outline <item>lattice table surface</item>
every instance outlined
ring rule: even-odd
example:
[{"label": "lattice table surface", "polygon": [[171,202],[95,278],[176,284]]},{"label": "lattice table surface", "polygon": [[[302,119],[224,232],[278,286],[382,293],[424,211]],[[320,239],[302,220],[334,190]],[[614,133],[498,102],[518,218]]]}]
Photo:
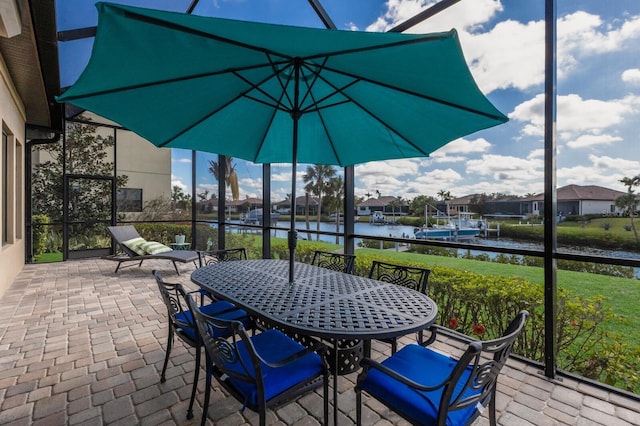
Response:
[{"label": "lattice table surface", "polygon": [[193,272],[191,280],[218,297],[228,300],[253,313],[279,323],[284,327],[314,336],[331,339],[363,339],[396,337],[425,328],[435,320],[437,309],[435,302],[423,294],[404,287],[363,277],[338,272],[302,263],[295,263],[293,284],[288,282],[289,261],[263,259],[258,260],[223,262],[203,267]]}]

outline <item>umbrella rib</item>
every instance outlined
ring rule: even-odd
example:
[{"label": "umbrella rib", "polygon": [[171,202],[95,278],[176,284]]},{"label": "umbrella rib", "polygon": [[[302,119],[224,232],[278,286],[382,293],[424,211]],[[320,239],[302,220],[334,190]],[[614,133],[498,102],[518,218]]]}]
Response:
[{"label": "umbrella rib", "polygon": [[[367,52],[368,51],[385,49],[390,48],[394,48],[399,46],[419,43],[437,41],[444,39],[449,38],[452,33],[455,33],[455,29],[445,33],[437,33],[425,35],[422,37],[408,39],[365,47],[359,47],[327,53],[319,53],[303,57],[302,60],[306,61],[319,58],[327,58],[355,53]],[[285,57],[288,55],[279,55]]]},{"label": "umbrella rib", "polygon": [[[361,104],[347,94],[342,92],[339,92],[344,96],[352,103],[356,105],[388,129],[399,136],[401,138],[407,143],[425,156],[429,156],[429,153],[426,152],[397,130],[384,121],[381,117],[379,117],[366,108]],[[327,84],[335,89],[335,90],[339,91],[341,90],[321,76],[319,77]]]},{"label": "umbrella rib", "polygon": [[[317,113],[330,145],[336,159],[339,164],[342,164],[341,158],[336,149],[334,144],[330,133],[326,124],[323,116],[321,113],[322,108],[318,108],[314,110]],[[310,90],[309,95],[313,100],[315,105],[316,105],[323,100],[316,101]]]},{"label": "umbrella rib", "polygon": [[277,56],[285,58],[291,58],[291,55],[282,54],[263,47],[256,46],[236,40],[192,28],[172,22],[157,18],[155,18],[137,13],[130,10],[125,10],[124,15],[129,18],[150,24],[179,31],[193,35],[222,42],[252,50],[266,53],[270,52]]},{"label": "umbrella rib", "polygon": [[[328,67],[325,67],[326,70],[362,81],[383,87],[406,94],[412,95],[422,99],[427,100],[454,108],[472,113],[503,122],[505,121],[503,116],[496,115],[441,99],[423,94],[385,83],[384,83],[336,69]],[[327,79],[323,78],[326,83],[334,87]]]},{"label": "umbrella rib", "polygon": [[[123,86],[91,92],[87,92],[80,95],[73,95],[64,97],[65,102],[94,96],[98,96],[129,91],[154,86],[179,82],[230,73],[234,73],[271,66],[266,64],[258,64],[248,66],[230,69],[226,69],[217,71],[205,72],[160,80]],[[284,61],[281,63],[288,63],[288,61]]]},{"label": "umbrella rib", "polygon": [[[218,108],[210,112],[199,119],[195,121],[190,125],[185,127],[179,132],[170,137],[161,143],[157,144],[158,147],[165,147],[172,141],[184,134],[196,126],[217,113],[231,104],[241,97],[245,97],[250,98],[247,94],[249,90],[255,89],[255,85],[251,84],[249,88],[229,100]],[[268,80],[273,75],[269,75],[263,80],[257,84],[261,84]],[[263,101],[264,104],[274,107]],[[258,101],[252,98],[250,99]]]},{"label": "umbrella rib", "polygon": [[[180,31],[205,38],[220,41],[229,44],[268,54],[269,53],[285,58],[293,59],[292,56],[265,48],[256,46],[236,40],[181,25],[171,22],[137,13],[130,10],[125,10],[124,15],[132,19],[151,24]],[[321,53],[303,57],[303,61],[321,57],[329,57],[373,50],[384,49],[409,44],[425,42],[436,41],[449,37],[455,30],[444,33],[437,33],[415,38],[401,40],[394,42],[371,46],[354,48],[345,50],[328,53]]]}]

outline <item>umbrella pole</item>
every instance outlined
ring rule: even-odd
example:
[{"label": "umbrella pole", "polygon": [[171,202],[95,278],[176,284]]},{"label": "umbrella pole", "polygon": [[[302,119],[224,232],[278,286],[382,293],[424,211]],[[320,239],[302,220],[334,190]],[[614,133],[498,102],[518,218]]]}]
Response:
[{"label": "umbrella pole", "polygon": [[297,210],[296,201],[296,180],[297,158],[297,149],[298,121],[298,117],[294,115],[293,128],[293,145],[292,176],[291,195],[292,199],[291,203],[290,220],[290,229],[288,233],[289,263],[289,283],[293,284],[294,280],[294,273],[295,253],[297,242],[297,232],[295,228],[296,210]]},{"label": "umbrella pole", "polygon": [[290,229],[288,234],[289,262],[289,283],[294,284],[295,249],[297,244],[297,232],[295,228],[296,209],[296,181],[297,161],[298,139],[298,126],[301,113],[299,106],[299,82],[301,59],[295,58],[293,63],[294,67],[294,107],[291,112],[291,116],[293,121],[292,152],[292,186],[291,193],[292,199],[290,217]]}]

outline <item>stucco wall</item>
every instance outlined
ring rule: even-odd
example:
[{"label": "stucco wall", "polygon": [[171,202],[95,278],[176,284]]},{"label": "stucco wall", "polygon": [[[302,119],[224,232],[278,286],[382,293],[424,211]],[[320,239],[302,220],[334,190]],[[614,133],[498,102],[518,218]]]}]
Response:
[{"label": "stucco wall", "polygon": [[[0,225],[5,220],[5,210],[8,218],[10,227],[6,237],[2,236],[1,240],[9,240],[0,247],[0,296],[4,293],[24,266],[25,260],[24,231],[24,176],[25,136],[24,132],[26,117],[25,110],[8,73],[4,60],[0,55],[0,119],[3,131],[9,135],[9,174],[7,182],[10,189],[7,206],[2,205],[4,197],[0,197]],[[5,175],[4,160],[0,164],[0,185]]]}]

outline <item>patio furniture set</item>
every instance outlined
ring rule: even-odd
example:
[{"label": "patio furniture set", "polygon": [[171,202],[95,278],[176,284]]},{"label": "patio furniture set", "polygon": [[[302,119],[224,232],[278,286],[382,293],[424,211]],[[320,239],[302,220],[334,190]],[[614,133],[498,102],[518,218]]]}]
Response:
[{"label": "patio furniture set", "polygon": [[[213,378],[245,407],[258,412],[261,425],[265,424],[267,408],[278,407],[311,390],[322,387],[324,399],[324,424],[329,424],[329,376],[333,376],[333,425],[338,423],[337,376],[361,369],[355,386],[358,424],[362,422],[362,391],[378,400],[413,424],[470,424],[488,405],[490,422],[495,425],[495,397],[497,377],[529,315],[523,310],[512,322],[501,338],[490,341],[472,341],[459,359],[444,355],[428,347],[437,337],[436,319],[437,305],[426,294],[429,270],[374,261],[368,278],[352,275],[354,256],[334,253],[316,252],[312,265],[296,262],[293,283],[288,280],[289,262],[269,259],[247,260],[246,249],[200,253],[201,266],[192,273],[191,280],[200,288],[190,293],[180,284],[167,283],[156,270],[154,275],[168,311],[169,321],[168,340],[161,380],[164,379],[175,335],[196,351],[193,387],[186,418],[192,418],[201,361],[201,347],[205,349],[206,380],[202,424],[206,423],[210,392]],[[373,338],[392,344],[392,355],[380,363],[370,358],[370,343]],[[397,338],[416,332],[416,343],[397,349]],[[422,333],[425,329],[431,333],[425,342]]]}]

